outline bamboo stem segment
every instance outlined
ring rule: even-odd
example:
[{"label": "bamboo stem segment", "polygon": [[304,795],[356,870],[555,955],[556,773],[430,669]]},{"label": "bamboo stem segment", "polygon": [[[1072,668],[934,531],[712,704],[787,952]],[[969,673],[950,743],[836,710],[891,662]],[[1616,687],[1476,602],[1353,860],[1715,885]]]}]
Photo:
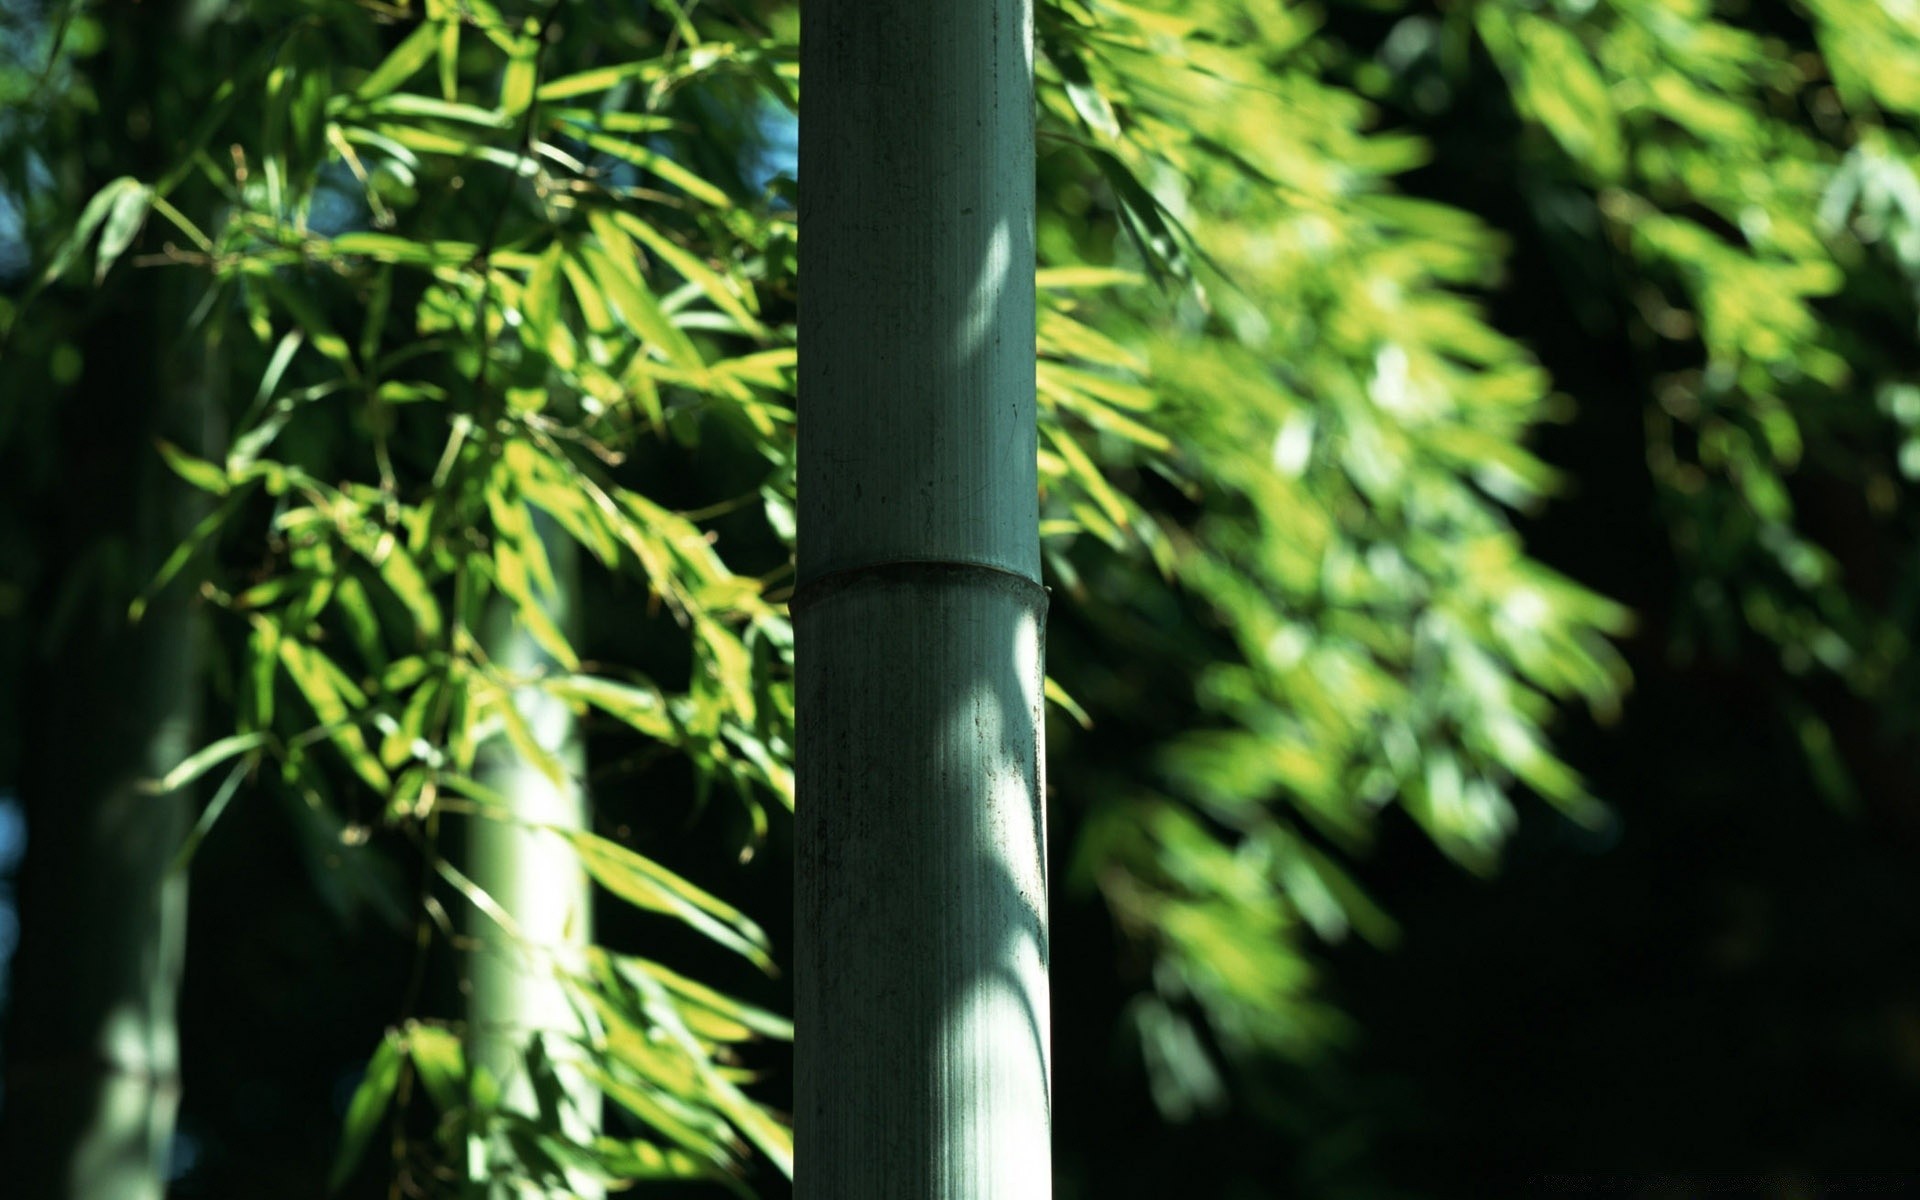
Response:
[{"label": "bamboo stem segment", "polygon": [[795,599],[797,696],[796,1195],[805,1200],[1039,1200],[1050,1195],[1049,1039],[1041,701],[1045,593],[1039,584],[1034,382],[1032,20],[1028,0],[813,0],[802,38],[801,225],[799,584]]},{"label": "bamboo stem segment", "polygon": [[[469,876],[512,920],[511,932],[478,912],[473,916],[476,947],[470,958],[467,1003],[468,1054],[499,1086],[503,1110],[533,1117],[540,1112],[536,1071],[551,1071],[559,1095],[562,1128],[575,1142],[588,1142],[600,1131],[601,1097],[580,1067],[582,1023],[561,973],[582,973],[592,931],[590,882],[577,853],[559,831],[588,829],[588,800],[581,783],[586,762],[578,725],[566,702],[530,682],[556,665],[523,625],[514,620],[512,602],[496,596],[486,630],[489,655],[496,669],[525,682],[513,690],[512,703],[540,750],[550,757],[546,765],[531,761],[500,736],[483,753],[478,780],[505,801],[506,811],[469,819],[466,853]],[[562,630],[573,625],[568,609],[577,591],[577,549],[572,541],[537,522],[558,589],[547,601],[548,614]],[[542,1194],[597,1200],[604,1188],[577,1172],[565,1189]],[[477,1146],[479,1174],[515,1160],[510,1147]],[[489,1195],[522,1197],[533,1193],[495,1181]]]}]

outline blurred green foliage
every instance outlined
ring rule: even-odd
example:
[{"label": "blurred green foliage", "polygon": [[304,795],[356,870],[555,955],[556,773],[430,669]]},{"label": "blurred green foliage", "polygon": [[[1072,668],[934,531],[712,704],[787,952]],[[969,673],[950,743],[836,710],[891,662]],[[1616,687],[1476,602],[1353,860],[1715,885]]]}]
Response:
[{"label": "blurred green foliage", "polygon": [[[1873,806],[1860,766],[1920,721],[1905,639],[1920,593],[1907,493],[1920,473],[1920,183],[1915,182],[1920,16],[1869,0],[1764,7],[1674,0],[1414,4],[1048,0],[1039,8],[1041,527],[1056,598],[1050,687],[1060,906],[1098,900],[1114,930],[1127,1035],[1166,1118],[1218,1111],[1273,1062],[1315,1061],[1351,1031],[1319,989],[1316,943],[1398,938],[1365,866],[1381,826],[1404,817],[1468,870],[1492,872],[1529,795],[1592,830],[1609,818],[1548,735],[1568,704],[1611,722],[1624,700],[1630,612],[1530,554],[1521,530],[1580,485],[1536,451],[1582,404],[1632,407],[1632,461],[1566,455],[1584,468],[1647,472],[1671,596],[1632,595],[1659,654],[1773,663],[1760,688],[1832,801]],[[184,4],[167,97],[102,111],[109,11],[11,9],[0,81],[0,201],[36,254],[0,299],[10,393],[4,433],[54,465],[15,486],[57,489],[60,446],[35,445],[32,409],[70,383],[91,297],[172,269],[199,289],[171,326],[205,368],[224,437],[212,452],[159,451],[218,507],[151,587],[198,587],[220,634],[208,681],[230,723],[167,782],[225,779],[209,823],[240,787],[290,796],[320,854],[367,864],[314,871],[337,911],[382,911],[438,942],[462,879],[438,848],[440,816],[488,810],[472,764],[488,737],[542,759],[473,633],[490,596],[505,595],[564,671],[534,682],[594,715],[599,771],[646,788],[738,800],[740,844],[780,846],[791,790],[791,641],[782,604],[792,536],[794,179],[774,144],[798,107],[795,5],[258,2]],[[610,1097],[633,1118],[588,1147],[535,1120],[514,1131],[525,1169],[758,1181],[790,1152],[754,1038],[787,1034],[760,982],[712,966],[712,983],[628,955],[624,930],[583,982]],[[393,1171],[420,1184],[464,1169],[456,1148],[498,1115],[466,1103],[449,1024],[402,1011],[348,1109],[348,1161],[396,1097],[425,1095],[449,1120],[401,1122]],[[768,967],[782,952],[684,849],[662,812],[620,807],[580,849],[606,889]],[[588,606],[617,614],[576,646],[540,615],[553,580],[533,522],[549,520],[588,551]],[[1624,345],[1627,388],[1589,395],[1543,366],[1549,318],[1573,344]],[[143,126],[164,167],[132,177],[94,151],[97,120]],[[427,880],[406,898],[391,861]]]}]

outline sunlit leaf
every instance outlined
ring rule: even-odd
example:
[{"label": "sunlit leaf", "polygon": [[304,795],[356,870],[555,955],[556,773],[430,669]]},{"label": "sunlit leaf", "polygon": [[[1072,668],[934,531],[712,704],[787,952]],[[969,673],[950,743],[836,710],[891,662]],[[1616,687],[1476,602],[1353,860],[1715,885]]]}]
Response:
[{"label": "sunlit leaf", "polygon": [[593,833],[557,830],[573,844],[588,872],[605,888],[639,907],[672,916],[718,943],[742,955],[769,972],[774,968],[766,935],[738,910],[705,892],[647,858]]},{"label": "sunlit leaf", "polygon": [[254,750],[266,744],[271,738],[263,731],[234,734],[218,739],[192,754],[170,770],[154,784],[152,790],[164,794],[177,790],[214,768],[238,755]]},{"label": "sunlit leaf", "polygon": [[428,22],[419,25],[391,51],[378,67],[364,78],[354,94],[361,100],[370,100],[390,93],[405,83],[439,52],[441,30],[436,24]]},{"label": "sunlit leaf", "polygon": [[351,1178],[387,1111],[399,1082],[404,1058],[402,1039],[397,1031],[389,1030],[371,1057],[349,1103],[342,1131],[340,1144],[329,1179],[329,1191],[337,1191]]}]

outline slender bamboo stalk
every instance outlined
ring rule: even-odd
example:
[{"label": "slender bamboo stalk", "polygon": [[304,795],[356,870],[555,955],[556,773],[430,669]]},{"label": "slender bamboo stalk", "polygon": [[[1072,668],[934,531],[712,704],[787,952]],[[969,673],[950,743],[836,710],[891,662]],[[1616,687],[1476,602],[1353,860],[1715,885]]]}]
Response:
[{"label": "slender bamboo stalk", "polygon": [[[41,653],[29,665],[20,785],[29,835],[21,889],[22,937],[10,1000],[4,1118],[0,1123],[0,1191],[50,1200],[159,1200],[164,1191],[180,1088],[177,1010],[186,939],[187,876],[173,865],[192,817],[188,790],[155,795],[151,785],[192,751],[198,704],[198,620],[187,588],[177,584],[158,595],[137,625],[127,619],[129,602],[204,510],[203,497],[166,469],[152,445],[156,435],[199,450],[208,406],[204,380],[182,385],[158,370],[142,385],[112,371],[114,361],[148,362],[156,316],[143,297],[117,321],[102,321],[90,337],[80,394],[65,398],[60,454],[67,493],[44,514],[48,553],[33,606]],[[54,613],[84,613],[59,636]]]},{"label": "slender bamboo stalk", "polygon": [[[585,829],[589,806],[582,783],[585,760],[577,724],[564,702],[530,685],[514,692],[514,705],[540,747],[564,773],[559,782],[512,748],[504,737],[494,739],[479,765],[480,782],[505,800],[508,811],[468,822],[467,865],[471,880],[496,901],[515,925],[511,936],[483,915],[474,914],[476,946],[469,961],[467,1014],[469,1059],[501,1086],[501,1109],[531,1117],[539,1113],[535,1070],[551,1069],[558,1088],[562,1129],[574,1140],[590,1140],[600,1129],[599,1091],[581,1074],[575,1039],[583,1027],[559,972],[580,972],[591,933],[591,885],[575,851],[554,829]],[[485,634],[491,662],[511,676],[531,680],[555,664],[513,616],[513,604],[496,597]],[[537,521],[558,588],[548,613],[566,631],[577,586],[577,553],[573,543]],[[588,1178],[574,1178],[566,1188],[549,1194],[595,1200],[603,1190]],[[498,1142],[479,1149],[483,1174],[511,1159]],[[496,1181],[493,1195],[523,1197],[537,1194]],[[539,1038],[539,1054],[529,1053]]]},{"label": "slender bamboo stalk", "polygon": [[1044,591],[1039,584],[1034,387],[1032,22],[1029,0],[811,0],[803,33],[801,400],[799,586],[797,596],[796,1194],[804,1200],[1030,1200],[1050,1195],[1046,893],[1040,733]]}]

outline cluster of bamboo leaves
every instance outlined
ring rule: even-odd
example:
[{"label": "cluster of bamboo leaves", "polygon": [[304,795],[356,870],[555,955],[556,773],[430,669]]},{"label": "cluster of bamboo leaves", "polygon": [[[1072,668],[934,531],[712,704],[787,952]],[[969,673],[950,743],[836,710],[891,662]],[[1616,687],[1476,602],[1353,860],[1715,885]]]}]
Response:
[{"label": "cluster of bamboo leaves", "polygon": [[1847,804],[1856,795],[1827,720],[1808,699],[1825,679],[1839,682],[1874,708],[1897,713],[1916,685],[1907,659],[1917,576],[1909,567],[1885,582],[1862,575],[1861,546],[1876,542],[1909,564],[1915,532],[1901,499],[1920,474],[1920,396],[1912,347],[1920,325],[1920,89],[1920,15],[1900,6],[1852,0],[1811,0],[1774,14],[1706,4],[1608,0],[1531,9],[1478,5],[1460,35],[1478,38],[1539,137],[1527,159],[1528,186],[1568,229],[1563,269],[1575,284],[1628,312],[1647,389],[1646,452],[1681,575],[1682,649],[1727,657],[1749,640],[1770,648],[1786,681],[1780,701],[1830,799]]},{"label": "cluster of bamboo leaves", "polygon": [[[1915,686],[1906,648],[1920,577],[1849,574],[1847,559],[1911,561],[1915,530],[1900,501],[1919,469],[1913,339],[1919,328],[1915,92],[1920,19],[1880,3],[1812,3],[1773,13],[1701,0],[1538,4],[1490,1],[1430,11],[1421,5],[1061,5],[1046,10],[1053,158],[1069,215],[1097,195],[1116,211],[1139,260],[1189,284],[1175,311],[1123,302],[1091,321],[1133,349],[1156,397],[1154,425],[1181,433],[1178,454],[1152,462],[1196,502],[1174,533],[1184,607],[1106,576],[1087,597],[1134,596],[1134,613],[1102,623],[1177,660],[1205,659],[1194,698],[1217,718],[1100,782],[1076,871],[1156,953],[1151,993],[1135,1009],[1162,1108],[1176,1114],[1219,1101],[1222,1084],[1201,1047],[1311,1049],[1339,1028],[1313,1004],[1296,929],[1390,941],[1395,929],[1341,868],[1386,804],[1399,805],[1464,866],[1484,870],[1513,826],[1512,792],[1532,791],[1584,823],[1602,814],[1541,736],[1554,702],[1580,697],[1607,719],[1626,680],[1607,638],[1628,631],[1627,613],[1528,559],[1511,524],[1565,485],[1526,450],[1530,429],[1563,410],[1539,364],[1479,311],[1473,298],[1508,286],[1509,233],[1485,216],[1403,194],[1392,177],[1429,166],[1424,130],[1497,146],[1507,137],[1533,224],[1510,232],[1546,244],[1572,313],[1624,311],[1643,396],[1574,395],[1575,403],[1644,403],[1645,453],[1682,593],[1674,650],[1731,656],[1749,638],[1772,646],[1787,684],[1770,690],[1830,797],[1854,796],[1819,680],[1838,679],[1895,727]],[[1043,208],[1042,254],[1065,260],[1102,249],[1098,236]],[[1174,620],[1199,616],[1229,635],[1232,654],[1170,634]],[[1502,105],[1518,128],[1485,128]],[[1094,682],[1069,681],[1098,710]],[[1186,1020],[1198,1002],[1211,1037]]]},{"label": "cluster of bamboo leaves", "polygon": [[[1367,847],[1379,809],[1398,804],[1463,865],[1486,870],[1513,826],[1512,791],[1522,786],[1585,821],[1599,808],[1544,740],[1556,701],[1611,705],[1625,680],[1606,638],[1625,629],[1623,611],[1528,558],[1510,518],[1551,493],[1554,475],[1525,448],[1528,431],[1550,412],[1550,381],[1524,348],[1490,328],[1472,295],[1499,280],[1501,241],[1470,214],[1395,193],[1391,177],[1423,161],[1418,139],[1380,131],[1376,109],[1342,85],[1311,9],[1274,2],[1191,6],[1060,5],[1043,28],[1057,88],[1046,93],[1057,169],[1090,191],[1106,182],[1143,261],[1180,282],[1173,312],[1151,292],[1117,301],[1098,323],[1120,329],[1155,397],[1154,423],[1181,436],[1156,462],[1191,503],[1173,536],[1182,606],[1108,581],[1092,592],[1133,597],[1133,613],[1109,619],[1190,656],[1166,631],[1173,611],[1222,635],[1192,670],[1200,713],[1093,807],[1075,874],[1100,890],[1122,925],[1156,949],[1151,992],[1134,1008],[1161,1106],[1175,1115],[1218,1102],[1224,1085],[1201,1047],[1305,1053],[1339,1028],[1312,1000],[1299,936],[1394,938],[1393,920],[1370,901],[1344,865]],[[1043,224],[1042,253],[1063,258],[1087,251],[1070,221]],[[1211,1029],[1203,1038],[1190,1022],[1197,1005]]]},{"label": "cluster of bamboo leaves", "polygon": [[[566,770],[531,732],[514,694],[534,686],[690,761],[701,784],[738,794],[764,833],[767,804],[792,804],[790,630],[768,579],[735,572],[696,519],[657,503],[620,470],[637,441],[695,444],[705,423],[736,425],[768,459],[767,509],[790,512],[792,209],[703,179],[670,144],[702,132],[669,111],[678,95],[731,75],[792,106],[793,45],[758,32],[718,39],[678,14],[664,39],[642,18],[591,25],[560,4],[520,12],[467,3],[390,9],[349,4],[230,6],[207,37],[243,50],[164,177],[118,179],[95,194],[43,276],[50,283],[83,258],[103,277],[148,222],[164,227],[147,262],[200,272],[207,284],[192,332],[237,392],[218,454],[159,446],[174,471],[214,499],[208,515],[148,587],[197,586],[228,629],[233,729],[156,783],[163,790],[218,778],[195,842],[248,781],[271,772],[351,848],[380,827],[404,832],[431,871],[512,939],[514,918],[465,877],[439,843],[442,814],[509,820],[507,804],[475,778],[482,747],[495,738],[557,779]],[[347,1115],[336,1183],[349,1175],[395,1105],[418,1095],[443,1113],[435,1148],[393,1139],[398,1173],[420,1183],[494,1169],[467,1149],[505,1136],[526,1179],[738,1177],[750,1149],[790,1171],[790,1134],[765,1103],[747,1098],[743,1043],[791,1036],[786,1021],[646,959],[596,950],[577,988],[600,1090],[632,1118],[587,1145],[568,1140],[558,1121],[497,1106],[498,1081],[469,1078],[452,1028],[408,1017],[377,1048]],[[560,588],[542,528],[558,529],[604,571],[633,578],[687,644],[695,664],[683,687],[585,664],[550,612]],[[589,874],[615,897],[680,922],[770,971],[774,947],[747,915],[617,840],[586,830],[567,834]],[[556,667],[527,679],[491,660],[482,625],[500,597]],[[432,890],[423,891],[422,937],[463,938]]]}]

